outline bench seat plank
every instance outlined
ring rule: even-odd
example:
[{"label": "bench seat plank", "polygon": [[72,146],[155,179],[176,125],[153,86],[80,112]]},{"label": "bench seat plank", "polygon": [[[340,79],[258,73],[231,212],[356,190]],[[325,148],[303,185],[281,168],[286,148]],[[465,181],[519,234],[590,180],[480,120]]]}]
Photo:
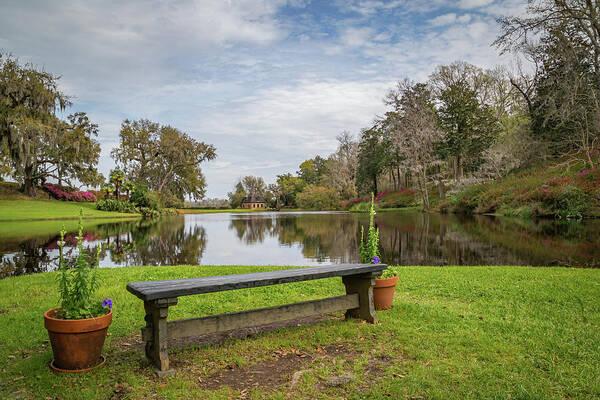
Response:
[{"label": "bench seat plank", "polygon": [[388,266],[384,264],[339,264],[322,266],[242,274],[183,279],[141,282],[135,282],[127,285],[127,290],[144,301],[149,301],[159,299],[174,298],[182,296],[223,291],[310,280],[341,276],[357,275],[370,273],[378,275]]}]

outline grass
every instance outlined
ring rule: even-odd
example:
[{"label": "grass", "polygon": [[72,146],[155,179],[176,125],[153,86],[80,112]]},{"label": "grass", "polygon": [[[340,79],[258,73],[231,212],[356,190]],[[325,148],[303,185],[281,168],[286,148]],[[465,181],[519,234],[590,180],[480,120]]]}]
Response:
[{"label": "grass", "polygon": [[95,203],[88,203],[68,202],[52,200],[0,200],[0,221],[48,220],[65,219],[77,219],[81,208],[84,210],[84,218],[118,218],[122,217],[129,218],[140,216],[138,214],[134,214],[100,211],[95,208]]},{"label": "grass", "polygon": [[[199,266],[135,267],[99,270],[103,282],[98,297],[114,299],[114,318],[105,347],[108,363],[94,372],[83,375],[55,375],[46,367],[51,355],[41,313],[57,305],[55,273],[0,279],[0,397],[81,399],[104,398],[222,399],[243,397],[255,399],[320,398],[377,399],[385,398],[460,399],[499,398],[527,399],[598,398],[600,393],[600,270],[520,267],[397,267],[400,277],[393,310],[378,313],[380,324],[372,325],[338,318],[325,320],[313,326],[299,326],[262,334],[243,340],[232,340],[209,346],[198,344],[172,350],[170,355],[179,373],[164,380],[157,379],[143,358],[141,348],[135,346],[143,319],[143,303],[124,289],[127,282],[271,270],[285,267]],[[170,320],[307,300],[343,294],[343,287],[339,278],[321,280],[186,297],[170,310]],[[201,389],[216,374],[236,373],[274,362],[282,354],[291,354],[298,370],[306,371],[292,391],[281,385],[264,385],[241,392],[235,388]],[[342,387],[327,387],[324,383],[327,376],[353,373],[356,378]],[[329,345],[344,349],[338,355],[322,353]],[[291,372],[283,377],[288,382]]]},{"label": "grass", "polygon": [[443,211],[449,211],[467,213],[492,214],[527,218],[536,217],[600,217],[600,170],[592,169],[581,161],[568,163],[555,160],[551,162],[516,171],[503,178],[488,183],[472,185],[453,195],[449,195],[445,200],[438,201],[434,208]]}]

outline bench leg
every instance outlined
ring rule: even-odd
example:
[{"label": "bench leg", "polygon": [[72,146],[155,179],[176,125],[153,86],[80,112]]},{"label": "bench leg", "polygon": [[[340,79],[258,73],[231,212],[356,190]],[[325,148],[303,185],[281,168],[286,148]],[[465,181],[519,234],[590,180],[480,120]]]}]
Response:
[{"label": "bench leg", "polygon": [[354,309],[347,310],[346,314],[346,318],[359,318],[365,320],[370,323],[377,323],[378,319],[375,314],[373,298],[373,288],[375,284],[375,276],[372,274],[366,274],[362,275],[343,276],[342,280],[346,288],[346,294],[352,294],[357,293],[359,296],[359,307]]},{"label": "bench leg", "polygon": [[146,357],[152,362],[155,367],[155,372],[160,376],[164,376],[175,371],[169,368],[168,347],[167,341],[168,337],[167,326],[168,307],[177,304],[177,298],[171,299],[162,299],[144,302],[146,327],[142,329],[142,336],[145,342],[145,349]]}]

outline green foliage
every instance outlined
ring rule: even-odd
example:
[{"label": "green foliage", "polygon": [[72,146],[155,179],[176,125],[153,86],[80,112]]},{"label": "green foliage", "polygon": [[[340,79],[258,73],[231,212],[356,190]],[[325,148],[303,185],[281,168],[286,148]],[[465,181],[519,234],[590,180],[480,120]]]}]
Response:
[{"label": "green foliage", "polygon": [[198,199],[204,197],[206,186],[205,179],[199,164],[216,158],[216,149],[212,145],[196,140],[180,130],[170,126],[158,124],[145,119],[137,121],[124,120],[121,127],[119,147],[113,150],[111,155],[128,173],[128,178],[137,183],[147,185],[149,189],[157,191],[160,195],[166,199],[173,196],[183,201],[186,195]]},{"label": "green foliage", "polygon": [[544,164],[516,172],[507,176],[503,179],[483,184],[478,184],[470,186],[453,195],[449,195],[446,200],[438,204],[438,209],[464,213],[496,213],[504,215],[526,217],[565,217],[574,218],[594,216],[600,206],[600,169],[586,169],[583,161],[569,165],[563,163],[553,164]]},{"label": "green foliage", "polygon": [[288,174],[277,175],[277,183],[279,194],[282,200],[284,206],[296,207],[296,198],[297,194],[301,192],[307,184],[300,178],[292,176],[289,172]]},{"label": "green foliage", "polygon": [[303,180],[306,184],[319,185],[321,182],[321,177],[327,173],[327,160],[317,155],[315,158],[307,160],[301,163],[297,172],[299,178]]},{"label": "green foliage", "polygon": [[556,210],[556,215],[560,217],[570,217],[581,218],[583,211],[589,203],[589,199],[585,192],[577,187],[566,187],[558,193],[558,195],[554,198],[548,198],[547,202]]},{"label": "green foliage", "polygon": [[151,218],[151,219],[160,217],[161,216],[161,212],[155,209],[147,207],[140,207],[138,210],[141,215],[146,218]]},{"label": "green foliage", "polygon": [[246,196],[246,193],[244,189],[243,185],[241,181],[239,181],[235,186],[235,191],[233,192],[229,192],[228,195],[230,207],[233,209],[236,209],[240,207],[243,200]]},{"label": "green foliage", "polygon": [[130,202],[134,204],[137,207],[141,207],[150,208],[155,210],[159,208],[159,204],[158,197],[157,193],[153,192],[148,189],[147,185],[143,184],[138,184],[134,186],[134,187],[132,192],[130,196]]},{"label": "green foliage", "polygon": [[115,196],[118,200],[119,199],[120,193],[120,189],[122,185],[125,180],[125,174],[122,170],[116,169],[114,169],[110,171],[109,178],[109,182],[114,185],[115,190],[114,188]]},{"label": "green foliage", "polygon": [[[80,214],[78,236],[77,240],[78,244],[78,256],[74,269],[67,269],[63,256],[63,248],[65,244],[64,237],[65,233],[64,229],[60,231],[61,239],[58,243],[59,249],[59,273],[57,276],[61,305],[61,309],[57,316],[66,319],[80,319],[97,317],[104,314],[108,313],[108,309],[103,308],[99,301],[94,299],[94,295],[98,287],[98,282],[96,269],[92,267],[86,259],[87,253],[83,247],[83,226],[82,222],[83,214],[83,209],[81,209]],[[98,246],[96,257],[96,266],[97,266],[102,246]]]},{"label": "green foliage", "polygon": [[385,166],[388,143],[384,141],[384,133],[379,123],[375,124],[372,128],[363,130],[360,141],[359,146],[358,165],[356,181],[356,185],[361,193],[368,192],[378,193],[378,177],[384,170]]},{"label": "green foliage", "polygon": [[442,157],[454,157],[457,167],[456,171],[457,177],[461,177],[463,169],[468,172],[474,171],[484,162],[483,152],[489,148],[499,134],[499,124],[491,109],[479,103],[476,91],[470,88],[467,82],[453,84],[441,91],[440,98],[441,106],[438,111],[439,123],[445,133],[438,150]]},{"label": "green foliage", "polygon": [[398,276],[398,272],[394,269],[390,268],[385,269],[380,277],[382,279],[392,278],[396,276]]},{"label": "green foliage", "polygon": [[[355,204],[350,207],[349,211],[352,212],[370,212],[372,205],[368,202],[364,201],[366,202],[360,202]],[[379,207],[375,206],[375,210],[379,209],[377,208]]]},{"label": "green foliage", "polygon": [[298,207],[304,209],[308,209],[329,210],[338,208],[340,202],[337,191],[326,187],[309,184],[309,185],[304,188],[302,192],[298,193],[296,197],[296,202]]},{"label": "green foliage", "polygon": [[10,172],[13,178],[21,184],[22,191],[29,196],[35,196],[35,186],[48,178],[54,178],[60,181],[72,178],[86,184],[96,184],[99,176],[96,167],[100,152],[100,146],[94,139],[97,134],[97,125],[91,123],[85,113],[81,112],[69,116],[67,120],[61,120],[57,115],[71,105],[68,97],[58,89],[58,76],[37,69],[31,64],[21,65],[16,58],[0,53],[0,160],[8,162],[10,169],[2,168],[2,173]]},{"label": "green foliage", "polygon": [[96,202],[96,207],[98,210],[105,211],[119,212],[130,213],[134,213],[138,212],[135,205],[129,201],[125,200],[107,199],[101,199]]},{"label": "green foliage", "polygon": [[370,216],[369,227],[366,240],[365,242],[364,237],[364,229],[365,228],[361,227],[361,235],[359,248],[359,252],[361,260],[361,263],[372,263],[374,258],[379,256],[379,229],[374,227],[375,206],[374,203],[373,195],[371,195]]},{"label": "green foliage", "polygon": [[104,183],[101,187],[101,191],[104,192],[105,199],[109,199],[110,195],[110,193],[114,191],[115,190],[115,186],[112,183],[108,182],[106,183]]}]

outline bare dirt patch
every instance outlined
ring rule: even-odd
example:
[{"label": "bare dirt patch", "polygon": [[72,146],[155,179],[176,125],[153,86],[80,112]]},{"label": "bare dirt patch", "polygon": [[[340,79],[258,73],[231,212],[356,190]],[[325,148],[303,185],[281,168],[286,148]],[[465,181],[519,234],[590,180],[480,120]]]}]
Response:
[{"label": "bare dirt patch", "polygon": [[[258,387],[264,390],[280,390],[284,387],[288,390],[293,390],[303,374],[311,370],[310,364],[319,360],[330,360],[334,363],[351,364],[362,354],[347,344],[340,343],[319,348],[309,353],[293,348],[282,348],[271,353],[268,359],[252,365],[240,367],[231,364],[216,366],[217,370],[210,374],[200,378],[197,382],[199,388],[207,390],[215,390],[225,386],[241,392],[242,398],[252,390]],[[184,359],[196,350],[183,350],[189,346],[221,344],[230,340],[248,338],[265,333],[296,326],[314,325],[326,319],[337,319],[344,318],[325,315],[306,318],[242,329],[216,334],[211,334],[190,338],[169,341],[171,365],[175,370],[196,375],[193,361]],[[369,357],[365,376],[360,378],[367,382],[371,382],[380,378],[386,367],[394,361],[393,357],[377,356],[373,352]],[[113,341],[112,345],[113,351],[131,354],[138,352],[143,355],[144,345],[139,334],[131,337]],[[140,360],[140,369],[144,369],[144,363]],[[177,349],[184,351],[173,351]],[[295,382],[292,382],[295,375]]]}]

